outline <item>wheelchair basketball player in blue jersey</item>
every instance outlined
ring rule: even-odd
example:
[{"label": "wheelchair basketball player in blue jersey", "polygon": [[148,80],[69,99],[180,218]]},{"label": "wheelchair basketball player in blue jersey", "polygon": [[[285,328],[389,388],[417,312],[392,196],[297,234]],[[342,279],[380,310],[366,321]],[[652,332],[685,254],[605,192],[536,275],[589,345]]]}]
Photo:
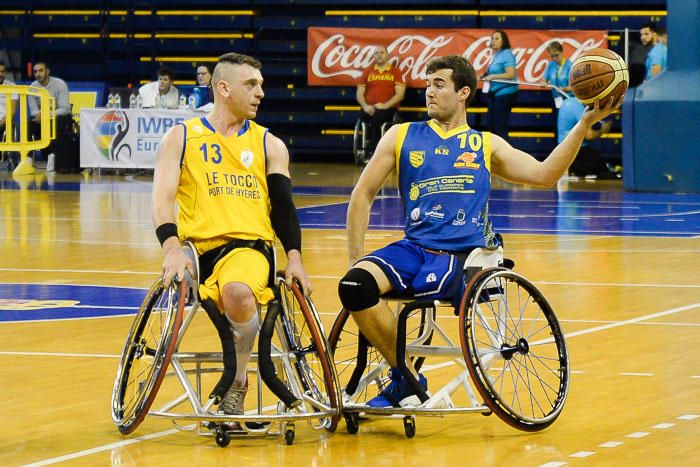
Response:
[{"label": "wheelchair basketball player in blue jersey", "polygon": [[[572,163],[590,127],[613,112],[612,99],[604,109],[597,103],[587,110],[573,129],[545,160],[540,162],[530,155],[513,147],[500,136],[470,128],[467,123],[467,108],[476,91],[476,73],[468,60],[461,56],[435,57],[427,66],[426,102],[429,121],[411,122],[393,126],[381,139],[374,154],[352,192],[347,217],[348,241],[350,269],[340,281],[338,291],[343,307],[350,312],[362,333],[391,365],[389,385],[366,403],[372,407],[401,407],[416,395],[406,378],[397,369],[396,343],[397,339],[397,319],[381,298],[387,294],[428,299],[457,300],[463,293],[462,268],[466,255],[475,248],[498,249],[501,239],[494,231],[487,214],[491,175],[516,183],[544,187],[554,185]],[[368,226],[371,205],[382,184],[396,170],[400,194],[404,206],[405,238],[364,256],[364,239]],[[413,374],[423,389],[427,391],[427,379],[421,374]]]}]

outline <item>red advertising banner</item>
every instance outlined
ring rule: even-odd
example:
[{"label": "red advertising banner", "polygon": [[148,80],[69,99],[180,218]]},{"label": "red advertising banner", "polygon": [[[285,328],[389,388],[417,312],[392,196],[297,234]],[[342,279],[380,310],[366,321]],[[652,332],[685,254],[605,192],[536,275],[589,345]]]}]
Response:
[{"label": "red advertising banner", "polygon": [[[492,51],[489,46],[492,30],[484,29],[383,29],[314,27],[307,30],[307,51],[308,85],[327,86],[355,86],[364,69],[371,65],[373,46],[379,43],[387,46],[391,62],[401,70],[405,81],[409,87],[425,87],[425,67],[432,57],[454,54],[464,55],[474,65],[478,76],[484,75],[492,56]],[[565,56],[573,61],[583,51],[598,47],[607,47],[607,31],[592,31],[506,30],[517,64],[518,81],[534,84],[540,80],[550,59],[546,49],[549,42],[556,40],[562,43]]]}]

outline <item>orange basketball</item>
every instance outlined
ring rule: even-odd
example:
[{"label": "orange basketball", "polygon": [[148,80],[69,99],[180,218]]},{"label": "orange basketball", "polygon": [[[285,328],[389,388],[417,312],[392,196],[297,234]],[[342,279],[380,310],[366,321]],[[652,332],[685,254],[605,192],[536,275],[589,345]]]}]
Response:
[{"label": "orange basketball", "polygon": [[569,84],[576,98],[584,104],[592,106],[596,99],[600,101],[600,106],[604,107],[610,99],[614,99],[614,106],[626,92],[629,82],[629,76],[627,67],[623,59],[616,53],[608,49],[596,48],[582,53],[574,62],[571,68],[569,78]]}]

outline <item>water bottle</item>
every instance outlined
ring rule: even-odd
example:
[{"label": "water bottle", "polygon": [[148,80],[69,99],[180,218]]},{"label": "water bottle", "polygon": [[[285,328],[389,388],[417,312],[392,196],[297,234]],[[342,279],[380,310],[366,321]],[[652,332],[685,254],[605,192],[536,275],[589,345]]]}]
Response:
[{"label": "water bottle", "polygon": [[181,94],[179,98],[179,106],[178,106],[180,110],[186,110],[187,108],[187,99],[184,94]]},{"label": "water bottle", "polygon": [[189,110],[195,110],[197,106],[196,103],[197,100],[194,92],[192,93],[191,93],[188,99],[188,106]]},{"label": "water bottle", "polygon": [[120,109],[121,107],[121,97],[119,93],[115,93],[114,98],[114,108]]},{"label": "water bottle", "polygon": [[108,101],[107,108],[114,108],[115,100],[115,98],[114,93],[110,93],[108,96]]},{"label": "water bottle", "polygon": [[132,93],[129,98],[129,108],[132,109],[136,108],[137,106],[137,99],[136,94],[134,94]]},{"label": "water bottle", "polygon": [[136,107],[137,109],[141,109],[143,106],[143,99],[141,95],[139,93],[136,97]]}]

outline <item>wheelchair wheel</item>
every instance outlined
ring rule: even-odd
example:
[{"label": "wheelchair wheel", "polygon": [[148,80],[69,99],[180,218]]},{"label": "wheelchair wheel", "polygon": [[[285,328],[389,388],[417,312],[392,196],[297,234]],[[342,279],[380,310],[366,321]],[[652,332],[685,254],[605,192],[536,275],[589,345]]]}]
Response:
[{"label": "wheelchair wheel", "polygon": [[[346,309],[341,309],[332,327],[329,337],[329,344],[344,397],[349,398],[353,404],[363,404],[383,390],[390,382],[388,372],[389,366],[383,357],[371,344],[367,343],[366,364],[362,374],[353,376],[356,371],[358,356],[358,345],[362,342],[366,342],[359,332],[355,322],[350,318],[350,314]],[[427,330],[425,325],[426,319],[426,313],[431,312],[434,320],[436,311],[432,309],[428,311],[424,309],[412,312],[407,321],[406,332],[406,343],[422,344],[429,345],[432,339],[432,330]],[[418,373],[423,364],[425,357],[409,357],[410,361]]]},{"label": "wheelchair wheel", "polygon": [[354,161],[356,165],[363,165],[366,157],[365,151],[367,146],[366,141],[366,137],[365,130],[366,126],[363,124],[362,120],[358,119],[355,125],[353,136],[353,151]]},{"label": "wheelchair wheel", "polygon": [[561,412],[568,392],[569,382],[569,368],[568,355],[563,333],[551,307],[539,290],[525,278],[506,268],[489,268],[478,273],[472,278],[460,305],[460,335],[461,345],[467,366],[475,386],[487,405],[500,418],[513,427],[526,431],[539,431],[552,424]]},{"label": "wheelchair wheel", "polygon": [[171,285],[167,289],[163,285],[161,278],[153,284],[135,318],[128,335],[119,364],[112,394],[112,419],[122,434],[128,434],[134,431],[144,419],[157,393],[165,374],[176,345],[177,338],[182,321],[186,298],[186,281]]},{"label": "wheelchair wheel", "polygon": [[286,339],[288,347],[295,357],[294,362],[299,381],[304,392],[303,402],[309,412],[313,412],[320,408],[320,404],[336,409],[338,413],[327,418],[322,418],[315,428],[335,431],[341,415],[341,410],[337,379],[325,336],[318,314],[312,302],[304,296],[295,280],[289,288],[281,277],[279,285],[284,312],[281,318],[287,333]]}]

